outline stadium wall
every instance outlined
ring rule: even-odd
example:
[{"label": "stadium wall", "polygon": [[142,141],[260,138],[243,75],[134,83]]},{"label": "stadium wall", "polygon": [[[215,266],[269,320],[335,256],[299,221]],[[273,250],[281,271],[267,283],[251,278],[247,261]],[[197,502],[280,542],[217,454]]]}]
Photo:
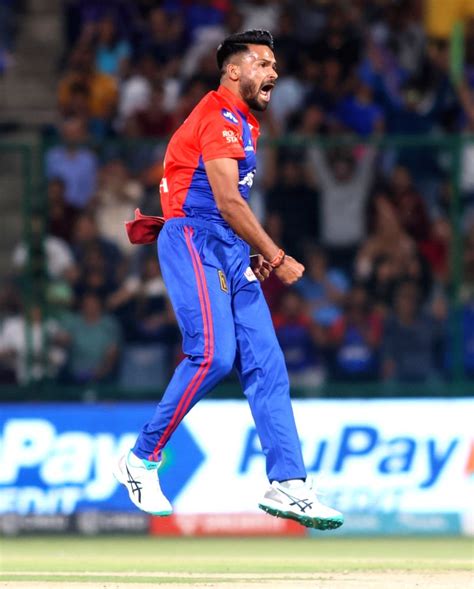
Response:
[{"label": "stadium wall", "polygon": [[[87,534],[122,532],[175,535],[305,535],[307,531],[293,522],[272,518],[258,510],[257,501],[266,484],[264,458],[246,401],[205,401],[195,407],[178,429],[165,452],[160,474],[163,488],[175,507],[175,515],[169,518],[150,518],[134,509],[124,488],[117,484],[111,473],[112,462],[131,446],[140,427],[155,408],[150,403],[84,404],[1,404],[0,473],[0,533],[7,535],[40,532],[77,532]],[[472,429],[473,399],[353,400],[295,400],[294,407],[309,475],[315,476],[329,503],[346,514],[346,523],[337,534],[473,534],[474,444]]]}]

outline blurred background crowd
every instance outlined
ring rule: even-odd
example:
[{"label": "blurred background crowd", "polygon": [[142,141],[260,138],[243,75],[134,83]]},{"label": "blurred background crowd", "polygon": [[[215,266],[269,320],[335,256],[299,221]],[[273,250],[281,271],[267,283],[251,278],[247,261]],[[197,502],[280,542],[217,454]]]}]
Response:
[{"label": "blurred background crowd", "polygon": [[[180,337],[153,248],[130,246],[123,227],[138,206],[147,214],[160,214],[158,190],[166,141],[206,92],[219,86],[215,52],[220,41],[229,34],[251,28],[267,28],[274,33],[279,79],[268,111],[261,116],[262,132],[251,205],[273,239],[307,266],[304,278],[292,288],[286,288],[273,276],[263,284],[293,385],[317,394],[327,382],[377,382],[388,395],[399,383],[449,383],[453,375],[453,324],[462,324],[461,353],[465,376],[474,378],[474,143],[465,145],[460,154],[459,225],[456,238],[462,240],[461,259],[453,260],[452,183],[453,152],[429,141],[474,133],[474,4],[464,1],[465,61],[463,71],[454,76],[451,22],[446,13],[461,2],[403,0],[301,1],[245,0],[71,0],[63,3],[64,49],[57,75],[57,119],[43,128],[45,197],[41,210],[31,210],[29,245],[22,240],[11,254],[11,274],[0,294],[0,382],[52,381],[70,384],[113,383],[128,387],[163,387],[180,358]],[[14,67],[15,2],[0,0],[0,67]],[[32,303],[26,312],[20,294],[26,268],[34,280]],[[387,137],[408,136],[408,142],[388,144]],[[457,265],[459,286],[452,288]]]}]

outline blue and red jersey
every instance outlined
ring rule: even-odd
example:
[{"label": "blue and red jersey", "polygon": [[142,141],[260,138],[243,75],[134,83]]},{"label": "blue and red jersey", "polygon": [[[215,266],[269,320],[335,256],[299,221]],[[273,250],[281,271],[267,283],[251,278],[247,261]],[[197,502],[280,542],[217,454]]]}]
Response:
[{"label": "blue and red jersey", "polygon": [[207,176],[204,163],[211,160],[221,158],[232,158],[238,160],[239,179],[237,188],[244,199],[248,200],[256,168],[256,147],[259,130],[259,123],[249,111],[249,107],[225,87],[221,85],[217,91],[210,92],[201,100],[188,117],[173,135],[167,147],[164,164],[164,173],[160,186],[160,194],[163,212],[165,219],[176,217],[195,217],[227,226],[218,209]]}]

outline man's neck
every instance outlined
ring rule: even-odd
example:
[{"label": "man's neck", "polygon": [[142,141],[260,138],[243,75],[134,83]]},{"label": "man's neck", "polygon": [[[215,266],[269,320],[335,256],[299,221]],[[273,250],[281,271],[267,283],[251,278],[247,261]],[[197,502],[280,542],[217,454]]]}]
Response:
[{"label": "man's neck", "polygon": [[220,85],[218,91],[218,92],[222,94],[244,114],[247,115],[250,111],[249,107],[242,97],[236,85],[226,79],[221,79]]}]

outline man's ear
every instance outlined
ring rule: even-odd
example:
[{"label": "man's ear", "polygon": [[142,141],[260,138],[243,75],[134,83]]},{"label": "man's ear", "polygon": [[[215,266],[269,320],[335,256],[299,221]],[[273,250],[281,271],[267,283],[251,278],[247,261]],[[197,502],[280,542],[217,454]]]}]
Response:
[{"label": "man's ear", "polygon": [[230,80],[234,81],[238,81],[240,77],[240,66],[236,64],[230,63],[226,66],[226,73]]}]

